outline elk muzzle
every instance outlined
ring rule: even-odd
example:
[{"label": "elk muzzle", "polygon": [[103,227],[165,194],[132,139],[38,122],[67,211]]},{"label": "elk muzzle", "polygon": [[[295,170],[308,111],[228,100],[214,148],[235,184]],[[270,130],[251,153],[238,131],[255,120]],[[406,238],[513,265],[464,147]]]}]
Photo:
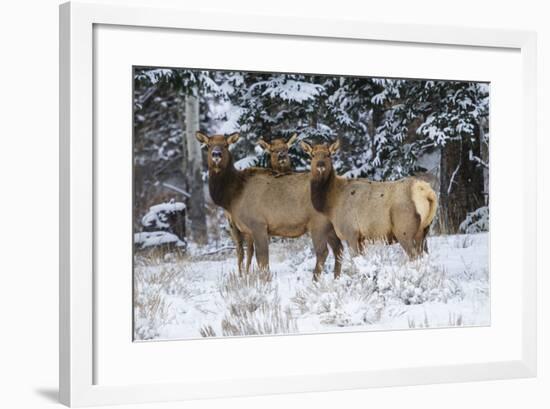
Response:
[{"label": "elk muzzle", "polygon": [[324,161],[319,161],[316,166],[317,171],[319,174],[323,174],[326,170],[326,165]]},{"label": "elk muzzle", "polygon": [[286,152],[279,152],[278,155],[278,162],[281,164],[286,164],[286,163],[288,159],[288,154],[287,156]]},{"label": "elk muzzle", "polygon": [[211,153],[211,158],[213,163],[217,166],[221,163],[222,159],[222,155],[223,153],[221,149],[222,148],[214,148]]}]

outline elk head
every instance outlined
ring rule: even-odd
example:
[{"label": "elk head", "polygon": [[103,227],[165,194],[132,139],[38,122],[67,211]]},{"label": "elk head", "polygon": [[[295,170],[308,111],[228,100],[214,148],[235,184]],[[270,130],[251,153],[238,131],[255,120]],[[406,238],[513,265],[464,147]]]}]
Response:
[{"label": "elk head", "polygon": [[332,157],[338,150],[340,146],[339,140],[338,140],[330,145],[326,144],[317,144],[312,146],[304,141],[301,142],[301,147],[311,158],[311,172],[312,180],[321,182],[326,180],[333,175],[333,168]]},{"label": "elk head", "polygon": [[240,136],[239,133],[234,133],[228,136],[220,135],[216,135],[208,136],[202,132],[197,132],[196,137],[199,142],[207,147],[208,151],[208,166],[209,170],[215,173],[218,173],[226,169],[230,165],[232,165],[232,158],[229,149],[229,145],[236,143]]},{"label": "elk head", "polygon": [[284,139],[280,138],[272,140],[270,144],[262,139],[259,140],[258,144],[269,154],[271,166],[274,170],[279,171],[291,171],[291,165],[290,158],[288,153],[290,148],[297,138],[297,134],[295,132],[286,143]]}]

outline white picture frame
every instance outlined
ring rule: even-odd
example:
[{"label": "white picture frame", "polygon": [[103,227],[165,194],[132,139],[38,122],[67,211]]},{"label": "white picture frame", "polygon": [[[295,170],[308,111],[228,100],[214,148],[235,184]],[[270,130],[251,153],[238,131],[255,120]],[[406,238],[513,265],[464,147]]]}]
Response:
[{"label": "white picture frame", "polygon": [[[171,9],[117,6],[71,2],[60,5],[60,400],[70,406],[130,403],[247,395],[314,391],[511,378],[532,377],[536,375],[536,162],[536,36],[533,32],[434,26],[385,24],[372,22],[329,21],[305,18],[243,15]],[[482,47],[517,50],[521,55],[522,85],[522,139],[525,166],[522,191],[524,203],[521,284],[521,353],[519,357],[507,360],[393,369],[322,373],[315,375],[297,375],[197,382],[101,385],[94,378],[95,365],[95,347],[94,280],[94,165],[94,25],[112,25],[154,28],[187,29],[234,33],[347,39],[469,47]]]}]

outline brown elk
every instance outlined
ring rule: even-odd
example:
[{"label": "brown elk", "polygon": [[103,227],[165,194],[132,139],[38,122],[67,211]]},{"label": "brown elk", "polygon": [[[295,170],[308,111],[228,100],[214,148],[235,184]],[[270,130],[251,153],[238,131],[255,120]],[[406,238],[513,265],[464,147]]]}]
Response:
[{"label": "brown elk", "polygon": [[[293,134],[287,143],[283,138],[275,138],[270,144],[261,138],[258,143],[269,155],[271,169],[276,177],[292,172],[291,163],[288,151],[297,138],[297,134]],[[244,271],[249,272],[254,251],[254,246],[252,238],[241,233],[232,222],[230,216],[226,211],[226,216],[230,225],[231,235],[236,247],[239,274],[242,274],[243,270],[244,248],[242,243],[246,243],[246,263],[244,267]]]},{"label": "brown elk", "polygon": [[291,162],[289,155],[289,150],[297,138],[297,133],[294,133],[287,142],[282,138],[273,139],[270,144],[261,138],[258,143],[269,155],[271,168],[277,176],[280,176],[292,172]]},{"label": "brown elk", "polygon": [[356,253],[362,252],[367,241],[399,242],[410,258],[415,258],[427,249],[425,238],[437,209],[437,196],[428,183],[413,177],[406,178],[391,182],[376,182],[365,179],[347,179],[336,175],[332,162],[332,157],[339,148],[339,140],[331,145],[321,144],[312,146],[303,141],[300,146],[311,158],[311,200],[315,209],[326,215],[330,219],[339,238],[348,242],[352,250]]},{"label": "brown elk", "polygon": [[270,170],[254,168],[240,171],[235,168],[229,146],[238,140],[239,134],[233,134],[226,137],[222,135],[209,136],[197,131],[196,138],[208,147],[209,190],[214,203],[225,209],[229,213],[231,222],[243,237],[252,239],[259,269],[269,270],[269,236],[298,237],[309,231],[311,235],[317,259],[313,275],[314,281],[318,279],[328,254],[328,244],[335,255],[334,276],[338,278],[341,268],[341,254],[342,246],[328,218],[315,210],[310,202],[310,177],[308,173],[293,173],[275,178]]}]

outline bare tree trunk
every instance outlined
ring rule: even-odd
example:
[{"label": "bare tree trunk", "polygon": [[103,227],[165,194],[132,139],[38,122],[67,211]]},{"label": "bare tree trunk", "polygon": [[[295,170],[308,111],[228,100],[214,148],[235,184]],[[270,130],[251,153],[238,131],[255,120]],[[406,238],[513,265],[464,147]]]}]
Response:
[{"label": "bare tree trunk", "polygon": [[484,189],[485,205],[489,205],[489,141],[484,129],[487,124],[487,119],[482,119],[479,126],[480,134],[480,145],[481,159],[484,164],[486,164],[483,169]]},{"label": "bare tree trunk", "polygon": [[[442,233],[453,234],[458,233],[460,224],[466,217],[467,213],[471,212],[484,205],[483,189],[484,190],[483,170],[477,163],[470,158],[472,149],[477,151],[472,153],[479,157],[479,142],[472,146],[468,142],[470,137],[466,136],[448,141],[446,145],[442,150],[440,162],[440,176],[439,215],[439,229]],[[479,141],[479,134],[475,137]]]},{"label": "bare tree trunk", "polygon": [[190,228],[192,239],[199,244],[206,244],[207,240],[207,232],[204,191],[204,184],[202,178],[202,156],[200,144],[196,139],[195,135],[199,128],[199,98],[192,95],[187,95],[185,101],[185,142],[187,154],[187,163],[185,163],[185,158],[182,164],[182,169],[187,180],[187,185],[191,196],[188,201],[188,216],[191,224]]}]

